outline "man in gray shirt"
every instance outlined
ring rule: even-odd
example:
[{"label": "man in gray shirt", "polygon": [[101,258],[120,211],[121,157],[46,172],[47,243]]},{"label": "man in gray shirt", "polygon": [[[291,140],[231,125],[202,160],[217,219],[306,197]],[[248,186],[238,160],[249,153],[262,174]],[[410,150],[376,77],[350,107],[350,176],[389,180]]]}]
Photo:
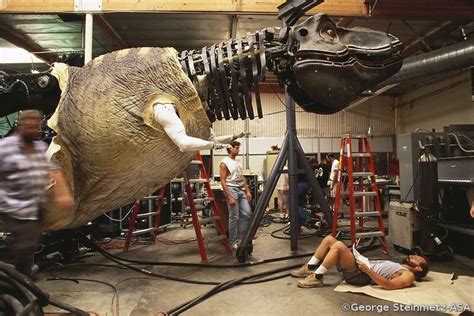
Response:
[{"label": "man in gray shirt", "polygon": [[387,260],[369,260],[365,263],[356,259],[354,255],[348,247],[342,242],[337,240],[331,236],[326,236],[316,249],[312,258],[298,270],[291,272],[292,277],[306,278],[298,282],[298,287],[307,288],[319,287],[323,285],[323,275],[332,267],[337,264],[338,269],[342,272],[344,280],[349,284],[362,286],[374,283],[387,290],[399,289],[411,286],[415,281],[419,281],[428,273],[428,266],[427,259],[423,257],[415,255],[408,256],[401,264]]},{"label": "man in gray shirt", "polygon": [[41,213],[45,209],[47,201],[47,187],[53,184],[52,188],[56,203],[61,207],[68,207],[72,206],[73,201],[62,174],[58,168],[50,164],[45,156],[46,144],[38,140],[41,135],[42,114],[35,110],[26,110],[21,113],[18,118],[17,134],[0,140],[0,231],[8,234],[6,245],[1,254],[5,256],[4,260],[15,265],[18,271],[27,275],[31,275],[35,251],[41,235]]}]

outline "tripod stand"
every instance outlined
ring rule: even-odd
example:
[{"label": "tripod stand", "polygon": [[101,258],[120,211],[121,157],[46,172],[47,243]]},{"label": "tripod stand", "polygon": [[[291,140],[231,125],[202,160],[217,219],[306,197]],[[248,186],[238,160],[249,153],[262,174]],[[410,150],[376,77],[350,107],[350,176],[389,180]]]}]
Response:
[{"label": "tripod stand", "polygon": [[[288,161],[289,189],[289,203],[290,225],[291,247],[291,251],[297,251],[297,237],[298,233],[296,224],[297,220],[297,174],[305,172],[306,176],[316,200],[320,206],[323,213],[330,227],[332,226],[332,212],[325,198],[322,190],[313,174],[312,170],[305,156],[301,145],[297,137],[296,129],[295,102],[286,91],[285,96],[287,130],[281,148],[263,191],[261,196],[252,215],[249,226],[236,253],[236,257],[240,263],[246,261],[248,254],[248,249],[252,249],[251,242],[258,228],[270,198],[275,188],[286,161]],[[299,164],[303,169],[297,169]]]}]

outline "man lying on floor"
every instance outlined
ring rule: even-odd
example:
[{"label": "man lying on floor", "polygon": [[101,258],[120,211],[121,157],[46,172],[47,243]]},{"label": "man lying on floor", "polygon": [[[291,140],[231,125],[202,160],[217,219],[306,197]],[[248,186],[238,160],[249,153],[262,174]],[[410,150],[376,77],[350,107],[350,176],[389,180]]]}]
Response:
[{"label": "man lying on floor", "polygon": [[416,281],[420,281],[428,272],[428,264],[426,258],[420,256],[412,255],[403,260],[402,264],[386,260],[368,260],[370,267],[364,263],[355,259],[354,255],[348,247],[342,242],[336,240],[333,236],[328,236],[323,239],[321,243],[317,248],[312,258],[298,270],[291,272],[292,277],[306,278],[298,282],[298,287],[307,288],[319,287],[323,285],[323,276],[330,268],[337,264],[338,269],[342,271],[344,280],[349,284],[362,286],[374,283],[387,290],[399,289],[411,286]]}]

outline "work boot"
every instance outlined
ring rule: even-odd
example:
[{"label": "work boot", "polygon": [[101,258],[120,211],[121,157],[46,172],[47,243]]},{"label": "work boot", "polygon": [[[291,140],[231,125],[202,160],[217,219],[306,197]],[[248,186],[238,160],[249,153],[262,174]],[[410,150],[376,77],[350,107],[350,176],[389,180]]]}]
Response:
[{"label": "work boot", "polygon": [[309,275],[303,280],[298,281],[297,286],[303,288],[312,288],[319,287],[323,286],[323,281],[322,274],[320,278],[316,278],[316,276],[314,272],[310,272],[312,273]]},{"label": "work boot", "polygon": [[308,264],[304,264],[300,269],[293,271],[290,272],[290,275],[297,278],[304,278],[314,272],[308,268]]}]

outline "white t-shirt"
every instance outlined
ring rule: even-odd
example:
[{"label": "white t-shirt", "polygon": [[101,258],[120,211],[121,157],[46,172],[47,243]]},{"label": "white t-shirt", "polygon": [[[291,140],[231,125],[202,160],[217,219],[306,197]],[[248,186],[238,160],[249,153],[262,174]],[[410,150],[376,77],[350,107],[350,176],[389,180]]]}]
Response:
[{"label": "white t-shirt", "polygon": [[243,170],[241,164],[237,161],[228,157],[227,157],[223,159],[221,163],[224,163],[229,171],[229,174],[226,179],[226,183],[228,186],[237,187],[242,187],[244,182]]},{"label": "white t-shirt", "polygon": [[328,185],[331,185],[333,181],[339,166],[339,161],[336,159],[334,159],[333,163],[332,161],[330,176],[328,181]]},{"label": "white t-shirt", "polygon": [[[278,190],[286,192],[287,191],[289,191],[289,178],[288,173],[281,173],[279,180],[278,186]],[[284,170],[288,170],[288,168],[286,166],[282,169]]]}]

